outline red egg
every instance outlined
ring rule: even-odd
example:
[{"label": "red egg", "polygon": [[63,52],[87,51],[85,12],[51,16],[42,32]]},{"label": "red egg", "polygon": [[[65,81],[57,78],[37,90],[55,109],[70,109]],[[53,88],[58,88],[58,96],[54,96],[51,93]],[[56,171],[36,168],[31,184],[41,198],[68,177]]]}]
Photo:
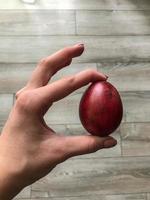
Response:
[{"label": "red egg", "polygon": [[120,125],[122,118],[123,112],[123,108],[121,99],[119,94],[117,90],[113,85],[106,81],[99,81],[91,84],[87,89],[83,95],[80,102],[79,109],[79,114],[81,122],[84,127],[87,131],[93,135],[98,135],[96,136],[104,137],[109,135],[116,130],[116,128]]}]

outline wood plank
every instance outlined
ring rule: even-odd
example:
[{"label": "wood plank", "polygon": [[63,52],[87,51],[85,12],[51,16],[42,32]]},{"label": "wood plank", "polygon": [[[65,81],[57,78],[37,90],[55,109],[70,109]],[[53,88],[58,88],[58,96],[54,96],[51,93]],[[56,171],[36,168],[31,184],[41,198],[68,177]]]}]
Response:
[{"label": "wood plank", "polygon": [[24,198],[22,199],[26,198],[30,198],[31,194],[31,186],[29,186],[25,188],[14,198],[14,200],[17,199],[21,199]]},{"label": "wood plank", "polygon": [[[98,66],[98,71],[100,71],[109,76],[108,82],[109,81],[120,91],[149,91],[150,89],[149,84],[150,86],[150,63],[99,63]],[[3,63],[1,64],[0,65],[0,93],[14,93],[25,85],[29,79],[31,75],[37,64],[36,63],[30,64],[31,63],[17,64],[11,64],[13,63],[7,64]],[[58,72],[51,80],[51,82],[55,81],[65,76],[72,75],[77,73],[83,70],[90,69],[96,69],[96,64],[94,63],[83,63],[77,64],[73,63],[70,67],[65,68]],[[84,87],[79,90],[84,92],[85,88]]]},{"label": "wood plank", "polygon": [[81,93],[77,94],[72,93],[72,94],[65,98],[60,101],[53,103],[53,105],[50,109],[46,114],[44,118],[48,125],[49,124],[79,124],[80,122],[78,114],[78,109],[80,100],[82,95]]},{"label": "wood plank", "polygon": [[144,193],[150,191],[150,178],[149,173],[150,167],[149,165],[150,161],[150,157],[127,157],[125,158],[109,158],[98,159],[71,159],[59,165],[48,175],[44,178],[32,185],[33,190],[48,192],[51,197],[60,197],[81,196],[87,195],[112,194],[118,194],[123,193],[121,194],[134,193]]},{"label": "wood plank", "polygon": [[10,35],[16,35],[14,36],[21,35],[59,35],[63,34],[64,35],[75,34],[75,12],[70,10],[67,11],[63,10],[53,11],[55,10],[42,10],[44,11],[38,10],[31,10],[27,11],[23,10],[2,10],[0,13],[0,35],[5,35],[3,36]]},{"label": "wood plank", "polygon": [[148,193],[147,196],[147,200],[150,200],[150,193]]},{"label": "wood plank", "polygon": [[39,198],[37,199],[40,200],[39,197],[42,199],[47,200],[45,199],[50,199],[45,197],[49,197],[49,196],[48,192],[38,191],[36,191],[32,190],[31,192],[31,196],[30,200],[35,199]]},{"label": "wood plank", "polygon": [[121,93],[122,101],[123,99],[124,115],[124,121],[129,122],[150,122],[150,100],[149,102],[150,96],[150,91],[146,92],[129,92]]},{"label": "wood plank", "polygon": [[86,196],[76,197],[60,198],[62,197],[58,198],[57,197],[55,198],[53,199],[55,200],[79,200],[79,197],[82,200],[146,200],[146,195],[144,194],[128,194],[124,195],[104,195],[106,196],[102,195],[97,195],[91,196],[93,195]]},{"label": "wood plank", "polygon": [[[149,0],[142,0],[144,1],[138,0],[132,0],[128,1],[124,0],[104,0],[102,1],[96,0],[90,1],[92,0],[75,0],[77,1],[71,0],[63,0],[63,2],[59,0],[42,0],[38,1],[34,0],[25,0],[19,1],[15,0],[12,2],[13,1],[8,1],[7,3],[3,0],[1,0],[0,3],[0,9],[82,9],[101,10],[146,10],[150,10],[150,7]],[[32,3],[27,3],[29,2],[34,2]]]},{"label": "wood plank", "polygon": [[150,78],[149,80],[150,74],[150,63],[140,63],[136,62],[138,63],[99,63],[98,66],[98,71],[99,71],[109,76],[108,82],[109,81],[120,91],[149,91],[150,89]]},{"label": "wood plank", "polygon": [[97,11],[89,11],[85,10],[87,11],[78,11],[76,12],[77,32],[78,35],[143,35],[150,34],[150,28],[149,24],[150,18],[150,12],[148,11]]},{"label": "wood plank", "polygon": [[[120,92],[123,103],[124,110],[123,121],[124,122],[150,122],[150,100],[149,102],[150,96],[150,92],[148,91],[146,92]],[[80,124],[80,121],[78,113],[79,105],[82,94],[82,93],[78,92],[77,90],[76,92],[61,100],[62,101],[55,102],[48,112],[46,113],[45,118],[45,119],[48,124]]]},{"label": "wood plank", "polygon": [[0,106],[1,104],[0,109],[0,130],[1,132],[2,128],[4,125],[8,117],[12,107],[13,103],[13,95],[11,94],[1,94],[0,97]]},{"label": "wood plank", "polygon": [[[120,129],[118,128],[112,135],[117,141],[118,144],[114,147],[110,149],[103,149],[94,153],[90,154],[83,155],[77,156],[78,160],[80,158],[94,158],[111,157],[116,157],[121,156],[121,148],[120,133]],[[83,128],[81,124],[52,124],[48,124],[52,129],[56,131],[56,133],[60,134],[61,135],[67,135],[71,136],[82,135],[86,135],[87,133],[87,131]]]},{"label": "wood plank", "polygon": [[[27,82],[31,76],[33,71],[36,67],[37,64],[35,63],[29,63],[19,64],[15,63],[14,65],[13,63],[7,64],[3,63],[1,64],[0,65],[0,93],[14,93],[26,85]],[[50,82],[53,82],[58,80],[62,78],[63,77],[75,74],[83,70],[90,69],[92,69],[97,70],[96,63],[86,63],[74,64],[74,63],[69,66],[56,73],[55,76],[53,76]],[[79,90],[80,91],[84,91],[84,87]]]},{"label": "wood plank", "polygon": [[9,63],[11,64],[6,64],[2,63],[1,65],[0,63],[0,93],[16,93],[16,91],[22,88],[27,82],[30,76],[36,65],[37,64],[25,64],[27,63],[21,64],[15,64]]},{"label": "wood plank", "polygon": [[45,57],[66,46],[72,45],[81,42],[85,44],[86,50],[82,56],[78,58],[76,58],[76,62],[89,62],[89,63],[105,61],[114,62],[121,61],[125,62],[134,61],[150,61],[150,55],[149,57],[150,47],[150,36],[43,36],[39,37],[33,36],[16,37],[10,36],[2,37],[1,35],[0,40],[0,63],[33,63],[37,62],[44,57]]},{"label": "wood plank", "polygon": [[[125,195],[93,195],[95,196],[91,195],[86,196],[69,197],[58,197],[46,198],[42,198],[38,196],[34,197],[34,198],[31,198],[30,200],[36,200],[37,200],[37,199],[35,199],[36,197],[40,200],[51,200],[49,199],[54,200],[80,200],[78,199],[83,200],[147,200],[146,198],[146,194],[127,194]],[[27,199],[25,200],[29,200],[29,199]]]},{"label": "wood plank", "polygon": [[150,129],[150,123],[123,123],[120,128],[121,132],[122,142],[122,152],[124,156],[149,156],[150,154],[150,135],[149,137]]}]

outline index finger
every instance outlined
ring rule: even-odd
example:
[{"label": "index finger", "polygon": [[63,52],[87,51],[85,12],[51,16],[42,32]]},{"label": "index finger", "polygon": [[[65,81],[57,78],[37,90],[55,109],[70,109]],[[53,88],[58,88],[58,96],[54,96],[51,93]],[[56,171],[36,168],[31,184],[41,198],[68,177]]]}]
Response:
[{"label": "index finger", "polygon": [[38,100],[39,102],[38,108],[39,106],[39,110],[43,105],[47,108],[46,112],[50,106],[51,106],[53,102],[57,101],[65,97],[74,91],[86,85],[91,82],[98,81],[105,81],[107,78],[107,76],[94,70],[89,69],[87,70],[81,71],[81,72],[75,75],[64,78],[43,87],[37,89],[37,93],[41,94]]}]

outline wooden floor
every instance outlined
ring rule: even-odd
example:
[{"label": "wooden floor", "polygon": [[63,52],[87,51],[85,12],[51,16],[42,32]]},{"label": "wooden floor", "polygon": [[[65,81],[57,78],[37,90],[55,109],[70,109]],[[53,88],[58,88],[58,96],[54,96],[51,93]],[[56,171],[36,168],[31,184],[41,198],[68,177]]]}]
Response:
[{"label": "wooden floor", "polygon": [[[15,92],[24,86],[36,64],[40,59],[49,55],[57,50],[66,46],[81,42],[85,44],[85,52],[81,57],[74,60],[72,66],[61,71],[51,80],[54,81],[66,75],[73,74],[88,68],[92,68],[101,71],[109,76],[109,81],[117,87],[120,92],[123,101],[124,109],[124,113],[123,120],[121,125],[113,135],[118,141],[118,145],[112,149],[100,151],[92,154],[75,157],[63,163],[55,168],[49,175],[32,185],[24,189],[17,197],[17,199],[32,200],[111,200],[150,200],[150,0],[89,0],[38,0],[33,3],[29,0],[16,0],[8,1],[0,0],[0,111],[0,127],[2,128],[13,105]],[[78,113],[78,107],[81,96],[86,87],[83,87],[59,102],[55,103],[50,112],[47,113],[45,117],[46,122],[54,129],[60,133],[64,133],[70,135],[75,135],[84,134],[85,131],[80,123]]]}]

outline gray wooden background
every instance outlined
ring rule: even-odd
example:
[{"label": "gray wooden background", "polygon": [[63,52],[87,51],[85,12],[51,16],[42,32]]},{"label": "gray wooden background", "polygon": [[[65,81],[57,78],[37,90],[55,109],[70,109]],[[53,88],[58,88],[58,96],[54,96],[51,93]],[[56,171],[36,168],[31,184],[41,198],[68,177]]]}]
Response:
[{"label": "gray wooden background", "polygon": [[[81,57],[74,60],[71,66],[60,71],[53,79],[53,81],[70,74],[74,74],[88,68],[93,68],[106,73],[109,77],[109,81],[117,87],[121,94],[124,106],[124,115],[122,123],[114,135],[114,137],[118,140],[118,144],[115,148],[73,158],[56,167],[49,175],[23,190],[17,197],[17,199],[36,200],[117,200],[150,200],[150,0],[36,0],[33,4],[30,0],[26,0],[26,3],[20,0],[14,0],[8,1],[0,0],[0,111],[0,127],[2,128],[7,118],[14,101],[14,95],[17,90],[24,86],[36,64],[43,57],[47,56],[63,47],[81,42],[85,44],[85,52]],[[49,112],[45,116],[47,123],[60,133],[64,133],[70,135],[84,134],[85,131],[80,123],[78,113],[78,105],[82,94],[86,87],[76,91],[61,101],[56,103]]]}]

